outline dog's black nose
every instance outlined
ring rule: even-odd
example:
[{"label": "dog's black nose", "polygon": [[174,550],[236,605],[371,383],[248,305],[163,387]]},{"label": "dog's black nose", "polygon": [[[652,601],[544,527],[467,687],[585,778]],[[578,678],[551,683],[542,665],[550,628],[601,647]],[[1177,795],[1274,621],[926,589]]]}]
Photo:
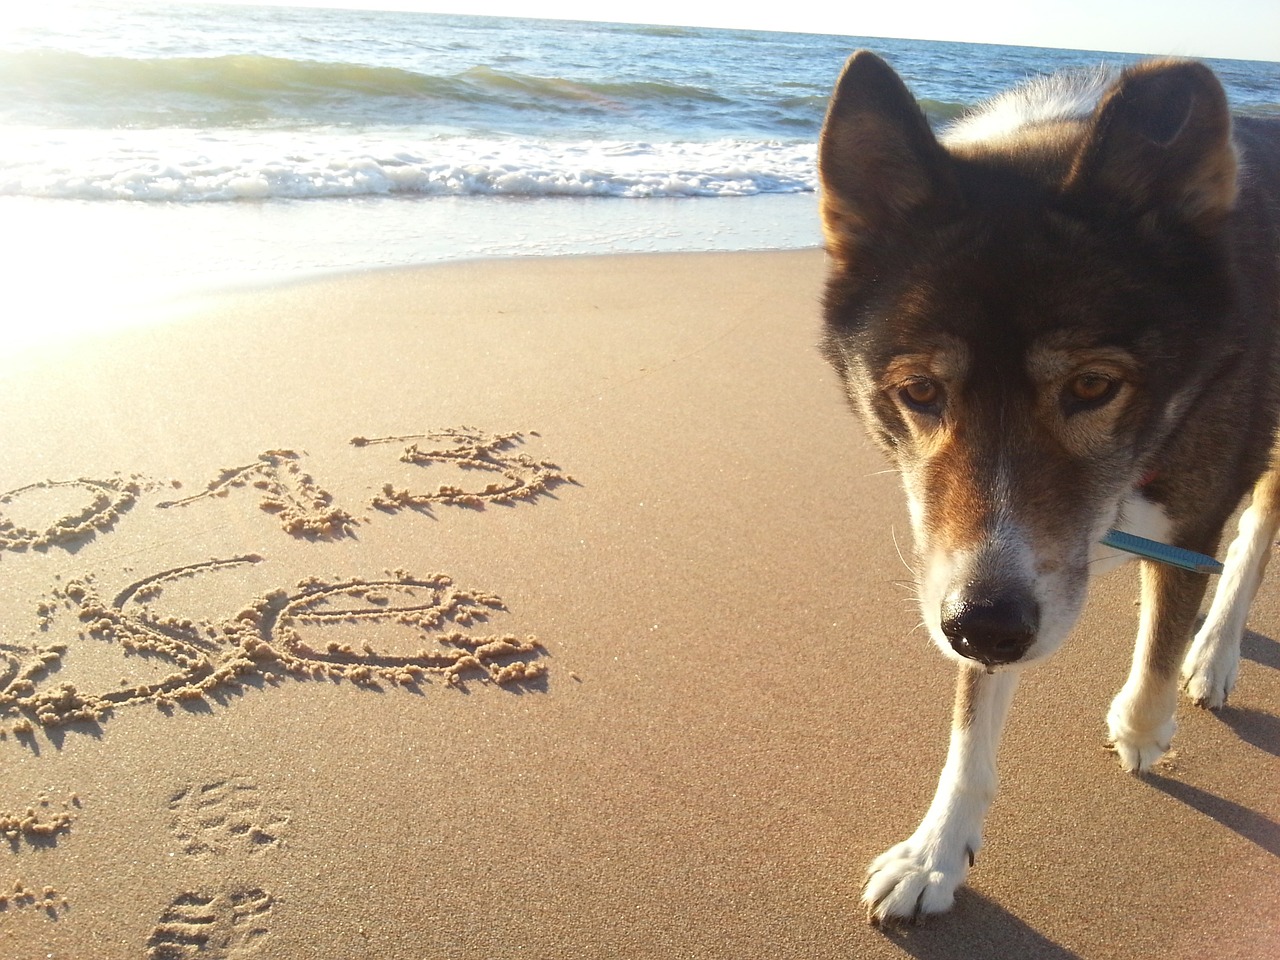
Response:
[{"label": "dog's black nose", "polygon": [[960,655],[987,665],[1011,664],[1022,657],[1035,639],[1039,624],[1039,606],[1033,597],[1020,593],[1000,596],[990,600],[954,592],[944,599],[941,610],[941,627],[951,646]]}]

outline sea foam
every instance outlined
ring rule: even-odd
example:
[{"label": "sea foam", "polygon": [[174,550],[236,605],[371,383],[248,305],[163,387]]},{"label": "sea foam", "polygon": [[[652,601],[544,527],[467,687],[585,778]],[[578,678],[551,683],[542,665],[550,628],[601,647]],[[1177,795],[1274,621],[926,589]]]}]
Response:
[{"label": "sea foam", "polygon": [[0,162],[0,195],[90,200],[215,201],[405,195],[444,196],[713,197],[812,192],[816,185],[814,144],[726,139],[704,142],[579,141],[571,142],[455,137],[418,141],[340,134],[302,138],[281,134],[242,138],[239,133],[184,135],[176,131],[64,131],[52,138],[47,131],[30,130],[29,135],[45,143],[28,142]]}]

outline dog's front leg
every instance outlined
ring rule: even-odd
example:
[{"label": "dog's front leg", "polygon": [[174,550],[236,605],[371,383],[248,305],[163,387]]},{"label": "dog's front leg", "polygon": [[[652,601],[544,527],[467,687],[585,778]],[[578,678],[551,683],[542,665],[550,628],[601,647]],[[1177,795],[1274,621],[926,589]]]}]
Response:
[{"label": "dog's front leg", "polygon": [[1122,689],[1113,701],[1107,717],[1111,741],[1123,768],[1130,772],[1146,772],[1169,748],[1176,726],[1174,719],[1179,685],[1179,669],[1191,638],[1191,629],[1207,585],[1207,577],[1144,560],[1141,568],[1142,590],[1139,630],[1130,673]]},{"label": "dog's front leg", "polygon": [[1229,548],[1223,573],[1204,623],[1184,659],[1181,672],[1184,690],[1196,704],[1214,709],[1222,707],[1234,685],[1240,658],[1240,646],[1250,606],[1259,587],[1272,550],[1272,544],[1280,530],[1280,464],[1276,464],[1256,485],[1250,506],[1240,518],[1238,535]]},{"label": "dog's front leg", "polygon": [[870,865],[863,895],[872,923],[893,918],[915,918],[922,914],[942,912],[952,907],[955,891],[964,880],[981,845],[983,821],[997,790],[996,750],[1020,672],[1014,668],[991,674],[977,666],[960,668],[948,755],[930,808],[912,837],[883,853]]}]

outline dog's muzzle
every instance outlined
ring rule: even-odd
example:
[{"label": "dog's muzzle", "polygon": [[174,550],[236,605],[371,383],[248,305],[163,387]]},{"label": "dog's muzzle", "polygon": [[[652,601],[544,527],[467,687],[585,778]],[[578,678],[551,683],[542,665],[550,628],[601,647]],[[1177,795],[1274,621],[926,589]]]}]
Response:
[{"label": "dog's muzzle", "polygon": [[1016,662],[1025,654],[1035,640],[1039,627],[1039,605],[1033,597],[1023,593],[1013,593],[988,599],[959,593],[949,595],[943,600],[941,610],[941,628],[954,651],[960,655],[988,666],[994,666]]}]

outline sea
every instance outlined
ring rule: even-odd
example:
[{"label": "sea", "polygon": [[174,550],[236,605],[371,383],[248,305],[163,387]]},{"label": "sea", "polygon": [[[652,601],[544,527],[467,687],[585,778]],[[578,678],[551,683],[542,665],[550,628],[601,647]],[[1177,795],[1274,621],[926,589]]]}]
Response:
[{"label": "sea", "polygon": [[[474,258],[627,252],[788,249],[818,246],[815,143],[830,90],[844,60],[856,47],[874,48],[900,71],[934,124],[943,125],[1002,88],[1048,72],[1132,62],[1138,55],[862,37],[331,9],[106,0],[7,6],[0,18],[0,335],[12,348],[143,316],[178,296],[327,272]],[[1238,111],[1280,117],[1280,63],[1210,59]]]}]

